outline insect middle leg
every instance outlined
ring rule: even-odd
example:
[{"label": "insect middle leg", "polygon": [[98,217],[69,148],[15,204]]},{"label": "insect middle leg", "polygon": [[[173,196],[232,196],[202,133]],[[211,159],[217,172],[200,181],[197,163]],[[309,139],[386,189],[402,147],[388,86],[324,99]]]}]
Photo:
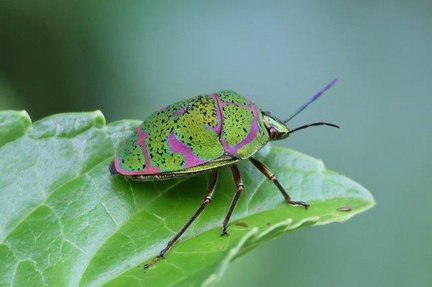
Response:
[{"label": "insect middle leg", "polygon": [[209,204],[214,193],[217,184],[218,178],[218,171],[214,169],[212,178],[208,188],[206,196],[200,206],[177,234],[170,239],[165,248],[161,250],[159,254],[153,260],[146,264],[145,264],[144,268],[146,269],[152,266],[161,259],[163,259],[165,255],[178,240],[183,234],[192,224],[202,212]]},{"label": "insect middle leg", "polygon": [[236,165],[234,163],[232,166],[231,164],[231,169],[237,190],[229,208],[229,209],[225,218],[222,225],[223,226],[223,230],[221,236],[228,236],[229,234],[227,230],[227,227],[231,216],[234,209],[237,204],[239,198],[244,188],[240,172]]},{"label": "insect middle leg", "polygon": [[306,208],[306,210],[309,206],[309,204],[303,201],[295,201],[291,200],[291,198],[281,185],[274,174],[273,174],[269,168],[259,161],[253,158],[249,158],[249,160],[253,163],[256,168],[275,184],[284,197],[287,203],[291,204],[292,205],[300,205]]}]

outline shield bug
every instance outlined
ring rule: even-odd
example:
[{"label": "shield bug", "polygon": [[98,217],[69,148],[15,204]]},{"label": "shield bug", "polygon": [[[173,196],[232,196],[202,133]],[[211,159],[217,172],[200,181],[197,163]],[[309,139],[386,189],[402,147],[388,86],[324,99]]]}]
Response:
[{"label": "shield bug", "polygon": [[204,172],[211,171],[212,175],[205,198],[197,210],[179,231],[150,263],[146,264],[145,268],[152,266],[166,254],[208,205],[211,201],[218,179],[218,169],[227,166],[231,169],[236,187],[236,191],[222,224],[222,236],[228,235],[228,224],[233,211],[244,188],[240,172],[235,163],[242,160],[249,159],[256,168],[275,184],[288,204],[293,205],[309,206],[305,201],[293,201],[267,166],[252,157],[255,153],[269,141],[284,139],[294,132],[308,127],[323,125],[339,127],[331,123],[319,122],[306,125],[290,130],[285,124],[296,116],[334,84],[336,80],[333,80],[306,103],[301,106],[284,122],[267,112],[263,111],[248,99],[232,91],[223,91],[212,94],[202,95],[175,103],[157,111],[147,118],[120,147],[110,167],[111,175],[122,175],[137,181],[150,181],[177,178]]}]

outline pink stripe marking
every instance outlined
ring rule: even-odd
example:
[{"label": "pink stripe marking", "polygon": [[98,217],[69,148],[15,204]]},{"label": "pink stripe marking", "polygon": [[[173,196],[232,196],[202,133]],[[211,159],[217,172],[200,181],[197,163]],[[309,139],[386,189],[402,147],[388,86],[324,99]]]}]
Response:
[{"label": "pink stripe marking", "polygon": [[139,174],[156,174],[161,172],[160,168],[152,166],[150,162],[150,157],[147,149],[146,142],[147,137],[148,139],[148,134],[142,132],[141,126],[137,126],[136,130],[138,134],[138,139],[135,144],[141,146],[142,152],[145,159],[145,163],[146,167],[143,171],[136,172]]},{"label": "pink stripe marking", "polygon": [[144,134],[142,131],[140,126],[139,125],[136,129],[137,135],[138,133],[138,138],[135,144],[140,146],[142,150],[143,156],[144,154],[146,168],[144,170],[132,171],[127,171],[120,167],[120,161],[117,155],[116,159],[115,157],[114,163],[116,171],[123,175],[127,175],[130,176],[135,175],[156,174],[161,173],[161,172],[160,168],[156,167],[150,165],[150,159],[146,146],[146,140],[148,136],[148,134]]},{"label": "pink stripe marking", "polygon": [[174,116],[178,117],[186,113],[188,111],[185,109],[180,109],[176,111],[175,110]]},{"label": "pink stripe marking", "polygon": [[217,126],[215,127],[213,127],[207,126],[208,129],[214,132],[219,136],[221,135],[223,122],[222,111],[221,112],[220,102],[218,96],[215,94],[210,95],[212,96],[215,102],[216,106],[216,114],[218,122]]},{"label": "pink stripe marking", "polygon": [[119,174],[126,175],[130,175],[128,171],[126,171],[121,168],[120,167],[119,159],[117,155],[114,160],[114,165],[115,169]]},{"label": "pink stripe marking", "polygon": [[178,153],[184,156],[185,162],[183,169],[184,168],[188,168],[197,166],[205,163],[207,162],[200,159],[193,153],[191,148],[185,144],[178,140],[174,133],[171,133],[168,137],[168,143],[173,154],[174,153]]},{"label": "pink stripe marking", "polygon": [[[234,156],[237,156],[238,150],[248,144],[254,140],[258,132],[258,119],[259,117],[258,112],[255,106],[252,102],[248,100],[249,104],[248,106],[235,103],[231,103],[221,102],[217,96],[216,97],[219,108],[219,112],[222,113],[222,108],[225,106],[233,105],[246,108],[252,111],[253,114],[253,118],[250,129],[250,132],[246,138],[242,141],[233,147],[230,146],[223,137],[223,132],[220,133],[220,141],[222,144],[226,153],[228,153]],[[221,121],[222,123],[222,118]]]},{"label": "pink stripe marking", "polygon": [[253,115],[253,120],[251,124],[251,130],[248,136],[240,143],[235,146],[235,148],[236,150],[250,143],[255,139],[257,134],[258,134],[258,119],[259,117],[258,112],[256,108],[252,103],[250,106],[250,110],[252,111]]}]

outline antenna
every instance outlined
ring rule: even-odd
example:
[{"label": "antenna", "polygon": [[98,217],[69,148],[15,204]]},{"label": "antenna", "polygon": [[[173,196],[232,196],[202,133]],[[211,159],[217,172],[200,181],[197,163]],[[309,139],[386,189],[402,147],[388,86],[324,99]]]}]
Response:
[{"label": "antenna", "polygon": [[313,126],[325,125],[337,128],[339,128],[339,126],[331,123],[325,122],[317,122],[315,123],[304,125],[289,131],[289,135],[290,134],[296,131]]},{"label": "antenna", "polygon": [[336,79],[335,79],[328,84],[320,91],[312,97],[309,101],[298,108],[288,119],[283,122],[286,123],[296,116],[297,115],[306,108],[306,107],[317,99],[327,90],[338,80]]}]

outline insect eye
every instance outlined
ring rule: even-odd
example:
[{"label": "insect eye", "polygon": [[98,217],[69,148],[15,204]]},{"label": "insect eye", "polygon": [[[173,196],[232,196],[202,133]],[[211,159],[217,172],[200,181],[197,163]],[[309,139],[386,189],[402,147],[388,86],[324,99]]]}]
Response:
[{"label": "insect eye", "polygon": [[279,136],[279,132],[273,127],[270,127],[269,131],[270,135],[270,138],[273,139],[277,138]]}]

